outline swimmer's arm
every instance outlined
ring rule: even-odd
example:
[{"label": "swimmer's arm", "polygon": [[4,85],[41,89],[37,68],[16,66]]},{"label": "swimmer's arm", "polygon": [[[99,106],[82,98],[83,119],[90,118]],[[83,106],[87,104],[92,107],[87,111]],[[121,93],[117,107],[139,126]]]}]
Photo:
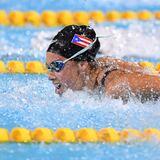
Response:
[{"label": "swimmer's arm", "polygon": [[120,60],[116,60],[117,66],[119,69],[123,71],[123,70],[129,72],[144,73],[144,71],[145,71],[143,67],[138,64],[140,63],[132,62],[128,62]]},{"label": "swimmer's arm", "polygon": [[127,100],[129,97],[131,95],[141,99],[142,98],[154,99],[160,98],[160,77],[155,75],[148,75],[136,73],[126,73],[119,71],[114,71],[109,74],[104,83],[105,85],[105,92],[107,96],[117,99],[118,98],[122,98],[123,100]]},{"label": "swimmer's arm", "polygon": [[113,69],[117,69],[122,71],[131,72],[144,73],[145,70],[144,69],[141,65],[140,67],[140,64],[135,62],[129,62],[118,59],[113,58],[109,57],[105,57],[107,58],[101,58],[99,59],[100,63],[102,63],[106,64],[110,66],[113,66]]}]

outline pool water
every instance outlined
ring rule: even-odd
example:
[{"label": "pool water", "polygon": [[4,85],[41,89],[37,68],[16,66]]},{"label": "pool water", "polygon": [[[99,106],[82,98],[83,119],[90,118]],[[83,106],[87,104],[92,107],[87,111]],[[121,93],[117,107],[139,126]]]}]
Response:
[{"label": "pool water", "polygon": [[[129,103],[125,104],[120,100],[112,100],[106,97],[88,93],[84,91],[76,92],[69,90],[61,97],[54,93],[54,87],[48,79],[47,75],[17,74],[0,74],[0,127],[10,130],[16,127],[24,127],[32,130],[38,127],[46,127],[55,130],[59,128],[67,127],[76,130],[85,127],[99,129],[108,127],[112,127],[118,130],[126,128],[134,128],[140,130],[147,128],[160,128],[160,102],[148,102],[143,104],[136,100],[131,99]],[[146,160],[154,159],[159,160],[160,150],[160,143],[156,141],[150,142],[140,142],[129,144],[109,144],[105,143],[67,144],[54,143],[50,144],[40,143],[25,144],[15,143],[8,143],[0,144],[0,160],[65,160]],[[131,61],[150,61],[154,63],[160,63],[160,22],[154,20],[147,22],[134,21],[130,22],[120,21],[116,23],[106,23],[98,25],[91,22],[91,26],[95,28],[97,35],[112,35],[107,39],[101,39],[101,48],[99,56],[111,56]],[[60,28],[47,28],[43,27],[37,28],[30,26],[22,28],[6,27],[0,26],[0,59],[6,63],[11,60],[20,60],[24,62],[32,60],[38,60],[45,63],[45,50],[50,42],[48,39],[55,35]],[[19,1],[15,0],[1,0],[0,7],[8,11],[15,9],[19,9],[24,11],[33,9],[40,12],[47,9],[59,10],[63,9],[80,10],[78,9],[92,11],[90,10],[100,9],[104,11],[111,9],[125,10],[132,9],[136,11],[143,9],[150,9],[153,11],[160,7],[160,2],[151,0],[130,0],[127,4],[122,0],[115,1],[104,0],[97,4],[97,0],[91,1],[85,0],[76,2],[76,7],[74,0],[65,1],[63,0],[48,0],[34,1],[30,3],[26,0]],[[51,8],[51,3],[56,4]]]},{"label": "pool water", "polygon": [[[98,95],[91,95],[85,92],[80,92],[74,93],[70,90],[61,97],[57,96],[53,91],[52,85],[48,80],[46,75],[18,75],[0,74],[0,81],[1,86],[0,93],[0,122],[1,126],[10,130],[15,127],[24,127],[32,130],[38,127],[47,127],[56,130],[57,128],[66,127],[76,130],[85,127],[89,127],[97,129],[97,130],[106,127],[113,127],[119,130],[126,128],[135,128],[140,130],[151,127],[160,128],[159,118],[160,116],[160,101],[154,104],[151,102],[144,104],[134,100],[125,105],[119,100],[113,100],[106,98],[100,99]],[[107,159],[114,159],[118,160],[139,159],[150,159],[150,157],[157,158],[158,160],[160,146],[157,141],[143,143],[141,142],[133,144],[93,144],[89,143],[85,144],[57,144],[53,143],[48,145],[43,143],[39,144],[22,144],[12,143],[0,144],[0,159],[11,159],[16,160],[20,159],[31,160],[40,159],[38,160],[48,159],[46,160],[55,159],[61,160],[65,158],[70,160],[74,159]]]},{"label": "pool water", "polygon": [[137,11],[146,9],[154,11],[157,10],[159,10],[160,6],[160,2],[156,0],[131,0],[126,3],[125,4],[124,0],[115,0],[117,1],[109,0],[101,0],[100,2],[96,0],[91,0],[93,1],[87,0],[76,1],[74,0],[68,0],[67,2],[64,0],[47,0],[49,1],[43,0],[35,0],[30,2],[27,0],[21,0],[20,2],[16,0],[1,0],[0,7],[0,8],[4,8],[8,11],[13,10],[23,10],[21,11],[35,10],[39,12],[42,12],[43,10],[47,10],[47,9],[56,11],[65,10],[65,9],[73,11],[82,10],[90,11],[95,10],[100,10],[104,11],[109,10],[117,10],[121,11],[126,10],[133,10]]}]

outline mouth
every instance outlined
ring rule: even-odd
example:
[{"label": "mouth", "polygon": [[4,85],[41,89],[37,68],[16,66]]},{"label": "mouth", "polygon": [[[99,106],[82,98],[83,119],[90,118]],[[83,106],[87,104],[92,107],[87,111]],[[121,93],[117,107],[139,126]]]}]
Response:
[{"label": "mouth", "polygon": [[61,84],[57,84],[53,86],[55,86],[55,93],[61,96],[64,92],[64,89]]},{"label": "mouth", "polygon": [[55,88],[55,93],[61,95],[63,94],[64,90],[63,86],[61,86],[63,85],[58,82],[52,81],[53,84]]},{"label": "mouth", "polygon": [[53,85],[54,85],[55,89],[55,93],[61,95],[65,92],[65,86],[60,83],[59,80],[58,80],[54,78],[55,79],[48,79],[51,80]]},{"label": "mouth", "polygon": [[58,83],[56,85],[54,82],[54,85],[56,89],[60,89],[62,86],[62,85]]}]

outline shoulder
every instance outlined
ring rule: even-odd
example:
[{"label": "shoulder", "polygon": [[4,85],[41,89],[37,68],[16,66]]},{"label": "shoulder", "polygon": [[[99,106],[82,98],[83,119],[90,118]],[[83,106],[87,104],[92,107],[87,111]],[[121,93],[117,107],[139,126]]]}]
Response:
[{"label": "shoulder", "polygon": [[115,66],[115,68],[118,64],[123,62],[124,63],[126,62],[120,59],[117,59],[112,57],[106,56],[108,57],[101,57],[96,59],[97,63],[101,66]]},{"label": "shoulder", "polygon": [[96,59],[97,62],[102,63],[108,62],[110,60],[114,60],[114,58],[108,56],[106,57],[100,57]]}]

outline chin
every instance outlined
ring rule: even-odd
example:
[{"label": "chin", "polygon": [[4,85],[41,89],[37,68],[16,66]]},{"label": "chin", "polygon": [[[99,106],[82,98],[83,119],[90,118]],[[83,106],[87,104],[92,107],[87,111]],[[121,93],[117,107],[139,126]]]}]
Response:
[{"label": "chin", "polygon": [[64,90],[60,89],[55,89],[55,93],[59,95],[62,95],[64,92]]}]

